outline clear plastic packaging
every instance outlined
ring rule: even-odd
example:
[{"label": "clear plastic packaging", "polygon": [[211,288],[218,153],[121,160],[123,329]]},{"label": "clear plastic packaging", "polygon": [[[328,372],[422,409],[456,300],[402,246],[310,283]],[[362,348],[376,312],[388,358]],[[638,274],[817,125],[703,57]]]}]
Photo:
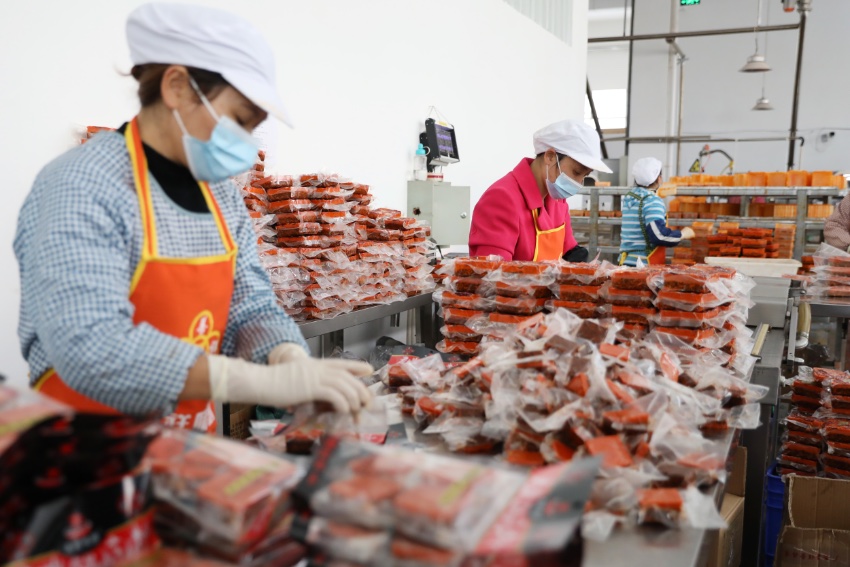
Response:
[{"label": "clear plastic packaging", "polygon": [[439,352],[471,356],[477,354],[479,350],[480,346],[477,341],[456,341],[447,338],[437,343],[436,348]]},{"label": "clear plastic packaging", "polygon": [[311,195],[311,191],[309,188],[297,187],[282,187],[280,188],[270,188],[266,193],[267,199],[271,202],[275,202],[293,200],[301,200],[310,199]]},{"label": "clear plastic packaging", "polygon": [[303,211],[310,211],[316,209],[312,201],[305,199],[298,199],[296,200],[285,200],[270,202],[268,208],[268,212],[276,214],[285,213],[293,213]]},{"label": "clear plastic packaging", "polygon": [[278,225],[286,224],[305,223],[312,223],[319,222],[320,218],[320,214],[318,211],[310,210],[304,210],[295,212],[276,214],[276,221]]},{"label": "clear plastic packaging", "polygon": [[441,266],[437,271],[438,274],[467,278],[472,277],[483,278],[492,272],[498,269],[502,261],[499,257],[488,257],[484,258],[461,258],[453,259],[443,262]]},{"label": "clear plastic packaging", "polygon": [[600,298],[600,291],[603,286],[580,286],[561,284],[553,286],[552,290],[557,298],[561,300],[585,302],[598,302]]},{"label": "clear plastic packaging", "polygon": [[289,504],[289,494],[304,472],[296,465],[239,443],[182,430],[168,429],[150,446],[147,457],[154,475],[154,493],[158,499],[179,510],[209,532],[230,542],[243,543],[258,539],[282,516]]},{"label": "clear plastic packaging", "polygon": [[664,309],[684,311],[707,311],[716,308],[729,302],[729,298],[723,298],[711,293],[700,294],[696,293],[679,292],[670,290],[661,290],[656,294],[655,305],[660,308]]},{"label": "clear plastic packaging", "polygon": [[[547,299],[552,297],[552,292],[547,285],[512,283],[501,281],[496,281],[495,288],[495,294],[499,296],[512,298],[529,297],[536,299]],[[490,289],[486,286],[482,286],[486,290]],[[491,282],[483,282],[488,285]]]},{"label": "clear plastic packaging", "polygon": [[567,285],[599,286],[607,281],[614,266],[606,262],[593,262],[589,263],[562,263],[557,266],[555,270],[557,283]]},{"label": "clear plastic packaging", "polygon": [[611,274],[611,288],[621,290],[636,290],[650,291],[648,280],[652,273],[650,270],[637,268],[622,268],[613,271]]},{"label": "clear plastic packaging", "polygon": [[278,224],[276,228],[277,235],[281,237],[294,237],[304,235],[317,235],[322,233],[322,226],[318,223],[294,223],[292,224]]},{"label": "clear plastic packaging", "polygon": [[[540,471],[525,473],[486,467],[479,464],[427,453],[417,453],[396,447],[377,447],[351,441],[333,439],[323,445],[310,472],[295,490],[296,494],[325,520],[365,527],[365,523],[394,529],[396,534],[410,539],[419,547],[442,549],[441,559],[449,559],[451,551],[470,557],[505,557],[506,552],[519,558],[525,553],[562,549],[571,538],[581,516],[581,508],[590,491],[596,464],[584,462],[558,465]],[[523,538],[534,532],[537,522],[532,516],[522,513],[529,506],[541,506],[558,491],[566,491],[575,505],[546,516],[547,534],[545,538],[537,537],[527,550]],[[395,544],[391,552],[397,556],[411,557],[414,551],[397,549]]]},{"label": "clear plastic packaging", "polygon": [[545,307],[547,300],[543,299],[524,298],[520,297],[516,298],[512,297],[497,296],[494,301],[496,310],[503,313],[518,315],[532,315],[541,312]]}]

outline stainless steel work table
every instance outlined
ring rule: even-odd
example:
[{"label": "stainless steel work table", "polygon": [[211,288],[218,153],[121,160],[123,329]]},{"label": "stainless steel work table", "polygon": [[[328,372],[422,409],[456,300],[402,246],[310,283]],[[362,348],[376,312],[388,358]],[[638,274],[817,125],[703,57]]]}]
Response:
[{"label": "stainless steel work table", "polygon": [[297,324],[305,339],[320,337],[322,342],[320,352],[321,356],[329,356],[335,347],[344,348],[344,330],[356,326],[389,317],[397,316],[404,312],[416,310],[416,324],[417,328],[416,343],[422,343],[429,347],[433,348],[437,341],[434,323],[434,306],[432,293],[426,293],[407,298],[403,301],[360,309],[329,319],[304,322]]}]

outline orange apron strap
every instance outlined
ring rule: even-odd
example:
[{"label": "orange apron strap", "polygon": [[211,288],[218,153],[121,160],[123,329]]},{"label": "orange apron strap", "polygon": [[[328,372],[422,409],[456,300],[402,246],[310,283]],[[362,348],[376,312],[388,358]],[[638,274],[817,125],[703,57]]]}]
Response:
[{"label": "orange apron strap", "polygon": [[139,131],[137,116],[130,123],[126,129],[125,134],[126,143],[130,157],[140,210],[143,233],[143,259],[158,256],[158,246],[152,198],[150,188],[146,157],[145,156]]},{"label": "orange apron strap", "polygon": [[538,210],[534,209],[532,213],[535,229],[535,249],[533,261],[552,261],[560,259],[564,253],[564,243],[566,235],[566,225],[564,224],[557,228],[543,231],[539,229],[538,220]]},{"label": "orange apron strap", "polygon": [[80,412],[113,415],[118,415],[119,412],[110,407],[93,400],[69,387],[58,375],[52,368],[44,374],[36,383],[33,387],[33,389],[43,394],[53,398],[67,405]]},{"label": "orange apron strap", "polygon": [[200,187],[206,202],[214,218],[225,249],[228,254],[232,253],[237,248],[218,204],[213,195],[207,182],[199,182]]}]

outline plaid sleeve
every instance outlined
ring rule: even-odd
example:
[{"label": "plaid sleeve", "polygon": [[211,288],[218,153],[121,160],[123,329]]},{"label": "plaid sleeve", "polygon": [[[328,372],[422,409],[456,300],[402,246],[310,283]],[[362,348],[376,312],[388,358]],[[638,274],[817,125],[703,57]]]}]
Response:
[{"label": "plaid sleeve", "polygon": [[307,344],[296,324],[277,303],[268,274],[260,263],[257,245],[257,237],[246,209],[240,199],[236,199],[229,221],[230,228],[238,247],[234,291],[230,309],[227,328],[222,345],[222,354],[240,357],[258,363],[265,364],[271,350],[279,344],[289,342],[298,344],[309,351]]},{"label": "plaid sleeve", "polygon": [[[184,386],[186,375],[203,350],[158,331],[146,324],[133,325],[133,306],[127,297],[133,270],[133,227],[129,225],[125,211],[130,201],[122,191],[118,155],[99,155],[92,159],[61,159],[48,166],[38,177],[19,217],[15,248],[20,266],[22,298],[21,329],[30,329],[45,358],[44,366],[53,367],[69,386],[88,397],[125,413],[136,414],[171,410]],[[25,352],[27,342],[22,334]]]}]

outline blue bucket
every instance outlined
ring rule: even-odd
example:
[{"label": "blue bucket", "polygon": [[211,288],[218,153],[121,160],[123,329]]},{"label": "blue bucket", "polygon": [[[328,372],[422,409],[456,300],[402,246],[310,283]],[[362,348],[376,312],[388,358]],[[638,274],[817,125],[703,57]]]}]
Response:
[{"label": "blue bucket", "polygon": [[773,567],[778,538],[782,525],[784,502],[785,486],[781,478],[776,471],[776,463],[769,468],[766,477],[765,535],[764,540],[765,567]]}]

